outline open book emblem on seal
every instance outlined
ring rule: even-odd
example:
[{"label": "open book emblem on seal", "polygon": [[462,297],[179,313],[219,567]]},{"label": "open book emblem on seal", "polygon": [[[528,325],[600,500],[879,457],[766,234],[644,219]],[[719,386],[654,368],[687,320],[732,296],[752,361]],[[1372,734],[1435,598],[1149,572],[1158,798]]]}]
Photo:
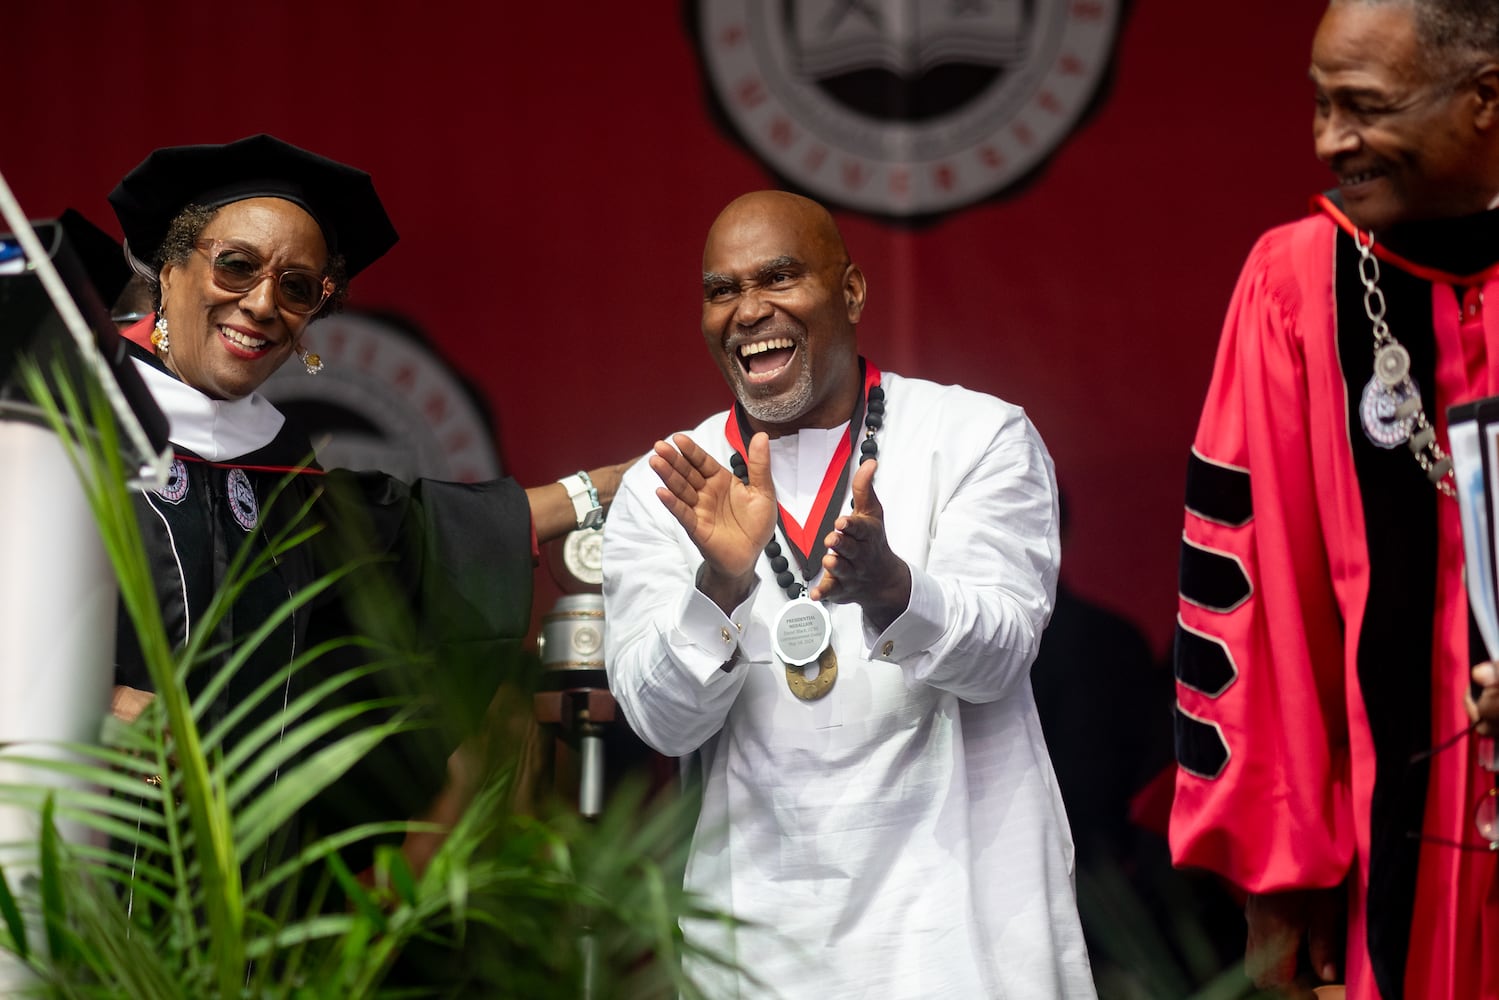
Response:
[{"label": "open book emblem on seal", "polygon": [[804,0],[793,3],[766,3],[755,0],[697,0],[688,11],[711,92],[729,126],[770,170],[816,198],[879,215],[914,218],[956,210],[1004,190],[1041,166],[1088,112],[1110,67],[1122,4],[1119,0]]}]

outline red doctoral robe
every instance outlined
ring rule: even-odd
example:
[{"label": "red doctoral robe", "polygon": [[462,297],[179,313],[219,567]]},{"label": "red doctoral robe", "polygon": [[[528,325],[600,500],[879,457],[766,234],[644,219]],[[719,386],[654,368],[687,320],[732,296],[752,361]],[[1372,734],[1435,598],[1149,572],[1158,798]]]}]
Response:
[{"label": "red doctoral robe", "polygon": [[[1494,894],[1495,858],[1473,825],[1474,804],[1495,786],[1493,775],[1478,767],[1463,702],[1471,663],[1485,658],[1479,643],[1470,648],[1458,504],[1434,491],[1406,446],[1380,449],[1365,434],[1359,415],[1360,396],[1372,372],[1373,342],[1350,224],[1332,200],[1318,198],[1311,218],[1267,232],[1253,249],[1233,296],[1190,461],[1176,648],[1178,769],[1170,842],[1176,863],[1213,870],[1250,893],[1348,885],[1347,981],[1350,999],[1499,998],[1499,915]],[[1427,414],[1445,447],[1447,407],[1499,392],[1499,212],[1413,226],[1377,244],[1391,332],[1409,350]]]}]

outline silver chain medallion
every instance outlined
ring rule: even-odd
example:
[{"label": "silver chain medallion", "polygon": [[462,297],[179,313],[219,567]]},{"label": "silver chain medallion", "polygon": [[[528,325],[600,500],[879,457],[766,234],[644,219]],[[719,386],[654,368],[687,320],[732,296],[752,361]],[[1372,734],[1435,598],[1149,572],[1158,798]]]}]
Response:
[{"label": "silver chain medallion", "polygon": [[1373,329],[1373,372],[1361,395],[1359,413],[1363,429],[1370,442],[1381,448],[1390,449],[1406,443],[1419,466],[1438,491],[1449,497],[1455,497],[1450,458],[1436,439],[1435,431],[1425,413],[1419,387],[1410,374],[1411,362],[1409,352],[1394,338],[1385,319],[1386,307],[1384,296],[1378,285],[1380,264],[1372,252],[1373,235],[1365,242],[1363,234],[1356,230],[1353,238],[1360,254],[1359,276],[1364,288],[1364,307]]},{"label": "silver chain medallion", "polygon": [[1359,411],[1363,429],[1370,442],[1383,449],[1394,449],[1410,440],[1414,425],[1413,409],[1408,405],[1414,402],[1414,409],[1421,406],[1420,392],[1413,380],[1407,379],[1401,385],[1387,386],[1377,375],[1370,378],[1363,391]]},{"label": "silver chain medallion", "polygon": [[1375,353],[1374,370],[1375,376],[1382,385],[1393,388],[1399,386],[1409,375],[1411,363],[1409,353],[1403,346],[1397,343],[1389,343],[1377,349]]}]

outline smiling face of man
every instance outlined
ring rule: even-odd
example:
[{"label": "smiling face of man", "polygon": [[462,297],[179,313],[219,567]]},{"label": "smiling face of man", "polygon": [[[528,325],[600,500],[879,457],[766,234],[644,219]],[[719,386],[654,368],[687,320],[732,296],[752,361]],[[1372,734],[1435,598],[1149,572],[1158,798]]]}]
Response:
[{"label": "smiling face of man", "polygon": [[1487,209],[1496,193],[1492,160],[1493,100],[1485,95],[1481,77],[1422,50],[1416,11],[1408,2],[1366,3],[1355,0],[1335,0],[1326,13],[1315,36],[1310,75],[1316,90],[1314,133],[1316,155],[1336,173],[1346,212],[1359,227],[1379,232],[1401,222],[1466,215]]},{"label": "smiling face of man", "polygon": [[833,427],[849,420],[860,388],[855,328],[862,311],[866,291],[862,271],[850,263],[841,236],[827,211],[813,201],[783,192],[767,191],[741,196],[724,209],[710,230],[704,250],[702,332],[707,346],[754,428],[777,436],[807,427]]}]

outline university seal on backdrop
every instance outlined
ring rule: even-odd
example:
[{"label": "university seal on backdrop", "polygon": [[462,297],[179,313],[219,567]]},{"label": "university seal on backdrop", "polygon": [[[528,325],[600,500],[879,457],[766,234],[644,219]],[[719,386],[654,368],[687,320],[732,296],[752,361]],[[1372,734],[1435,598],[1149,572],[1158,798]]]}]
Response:
[{"label": "university seal on backdrop", "polygon": [[950,212],[996,194],[1034,171],[1059,147],[1089,107],[1111,60],[1123,0],[686,0],[708,82],[731,127],[766,166],[794,186],[822,200],[882,216],[917,217]]},{"label": "university seal on backdrop", "polygon": [[379,469],[408,482],[420,477],[465,482],[486,480],[500,475],[500,464],[482,397],[434,349],[422,332],[400,317],[376,315],[348,310],[319,321],[306,332],[307,347],[321,355],[326,367],[317,375],[307,375],[302,363],[294,356],[262,386],[262,394],[302,423],[312,440],[320,462],[325,468]]}]

